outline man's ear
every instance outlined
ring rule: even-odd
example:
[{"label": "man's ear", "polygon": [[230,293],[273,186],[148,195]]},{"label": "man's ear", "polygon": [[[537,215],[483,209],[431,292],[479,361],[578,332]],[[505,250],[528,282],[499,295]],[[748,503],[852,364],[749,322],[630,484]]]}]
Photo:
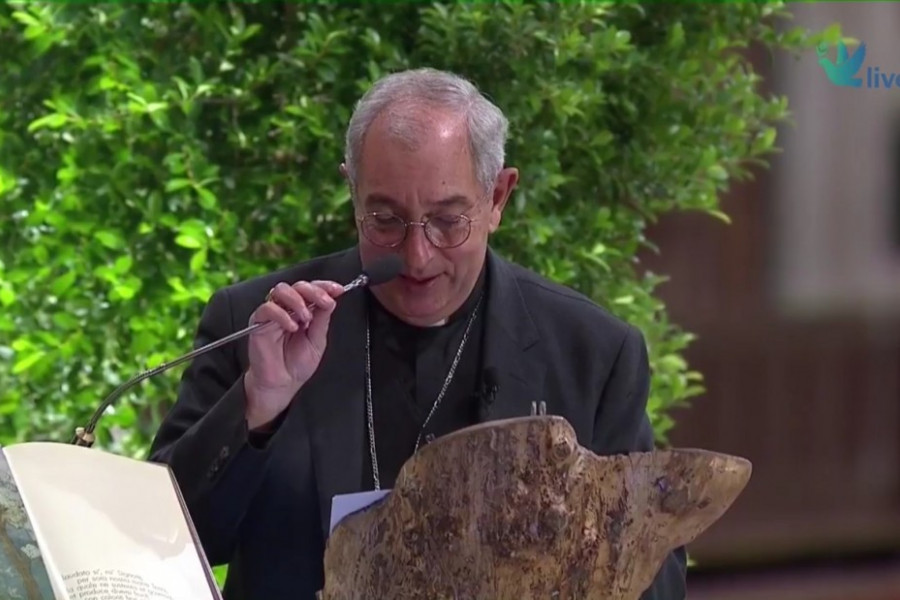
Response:
[{"label": "man's ear", "polygon": [[502,218],[502,213],[513,191],[517,185],[519,174],[516,168],[509,167],[502,170],[497,177],[493,192],[489,231],[493,233],[498,229]]},{"label": "man's ear", "polygon": [[349,175],[345,163],[341,163],[339,166],[339,171],[342,177],[349,182]]}]

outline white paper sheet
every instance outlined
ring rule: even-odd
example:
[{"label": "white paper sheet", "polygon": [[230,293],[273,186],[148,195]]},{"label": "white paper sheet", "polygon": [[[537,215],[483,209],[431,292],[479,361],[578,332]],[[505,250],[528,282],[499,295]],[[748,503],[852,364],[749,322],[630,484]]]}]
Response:
[{"label": "white paper sheet", "polygon": [[355,493],[338,495],[333,497],[329,533],[332,533],[337,524],[348,515],[363,509],[383,499],[391,490],[377,490]]}]

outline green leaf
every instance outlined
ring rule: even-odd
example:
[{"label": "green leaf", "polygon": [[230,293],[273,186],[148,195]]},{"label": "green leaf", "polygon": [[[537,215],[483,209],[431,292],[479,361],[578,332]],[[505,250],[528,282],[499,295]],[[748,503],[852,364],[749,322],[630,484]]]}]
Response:
[{"label": "green leaf", "polygon": [[79,328],[82,324],[81,321],[69,313],[65,312],[58,312],[53,314],[52,319],[55,326],[56,327],[63,330]]},{"label": "green leaf", "polygon": [[95,233],[95,238],[104,246],[110,249],[116,250],[120,249],[124,246],[124,242],[119,233],[111,230],[106,230]]},{"label": "green leaf", "polygon": [[194,249],[200,248],[204,246],[203,240],[192,234],[183,233],[176,236],[175,243],[180,246],[185,248]]},{"label": "green leaf", "polygon": [[728,180],[728,174],[724,167],[715,163],[707,168],[707,174],[714,179],[721,181]]},{"label": "green leaf", "polygon": [[674,22],[669,31],[667,45],[668,43],[669,48],[675,49],[684,46],[685,40],[685,32],[683,24],[680,22]]},{"label": "green leaf", "polygon": [[191,271],[196,273],[202,271],[206,265],[207,257],[207,252],[206,248],[202,248],[197,252],[193,255],[190,261],[190,267]]},{"label": "green leaf", "polygon": [[142,281],[136,277],[130,276],[125,279],[120,281],[114,285],[113,296],[115,299],[130,300],[135,297],[142,287]]},{"label": "green leaf", "polygon": [[29,27],[43,27],[43,23],[36,18],[32,15],[27,12],[23,11],[13,11],[12,15],[14,19],[25,25]]},{"label": "green leaf", "polygon": [[29,124],[27,130],[30,132],[34,132],[43,129],[58,129],[66,125],[69,121],[69,119],[66,115],[57,113],[52,113],[36,119]]},{"label": "green leaf", "polygon": [[773,150],[777,134],[777,130],[773,127],[768,127],[761,132],[753,141],[751,150],[753,154],[759,154]]},{"label": "green leaf", "polygon": [[171,277],[167,279],[167,282],[172,289],[177,293],[182,293],[187,291],[185,285],[180,277]]},{"label": "green leaf", "polygon": [[50,289],[55,296],[63,296],[72,287],[78,275],[78,271],[74,269],[70,269],[52,281]]},{"label": "green leaf", "polygon": [[729,216],[725,213],[719,210],[707,210],[706,212],[712,216],[720,220],[725,223],[730,225],[732,222]]},{"label": "green leaf", "polygon": [[13,190],[17,187],[17,182],[14,176],[9,172],[0,167],[0,196],[3,196],[4,194]]},{"label": "green leaf", "polygon": [[669,354],[668,355],[662,356],[657,363],[659,367],[671,371],[680,371],[687,368],[687,363],[679,354]]},{"label": "green leaf", "polygon": [[16,295],[10,287],[2,286],[0,289],[0,303],[5,307],[12,305],[16,300]]},{"label": "green leaf", "polygon": [[130,271],[134,263],[133,258],[129,255],[123,255],[116,260],[113,266],[114,271],[118,274],[122,275]]},{"label": "green leaf", "polygon": [[217,206],[217,199],[215,194],[206,188],[201,187],[197,187],[196,190],[199,196],[201,207],[207,210],[214,210]]},{"label": "green leaf", "polygon": [[167,181],[165,188],[165,192],[172,192],[187,188],[192,186],[192,182],[190,179],[182,178],[174,178]]},{"label": "green leaf", "polygon": [[13,375],[19,375],[30,369],[43,359],[45,357],[44,353],[37,351],[21,356],[16,362],[15,362],[11,371]]}]

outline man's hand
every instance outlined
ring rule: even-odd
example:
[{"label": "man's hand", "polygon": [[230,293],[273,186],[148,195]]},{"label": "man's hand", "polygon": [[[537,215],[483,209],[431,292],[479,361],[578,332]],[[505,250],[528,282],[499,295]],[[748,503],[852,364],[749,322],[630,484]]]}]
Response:
[{"label": "man's hand", "polygon": [[[265,303],[258,307],[250,317],[250,323],[271,321],[276,324],[254,331],[248,340],[249,368],[244,379],[245,392],[247,397],[246,416],[249,430],[256,430],[271,422],[288,407],[291,400],[305,383],[310,379],[319,365],[326,348],[327,334],[331,316],[336,306],[335,299],[343,293],[343,286],[333,281],[302,281],[294,284],[278,283],[270,292]],[[313,306],[317,307],[315,311],[309,310]]]}]

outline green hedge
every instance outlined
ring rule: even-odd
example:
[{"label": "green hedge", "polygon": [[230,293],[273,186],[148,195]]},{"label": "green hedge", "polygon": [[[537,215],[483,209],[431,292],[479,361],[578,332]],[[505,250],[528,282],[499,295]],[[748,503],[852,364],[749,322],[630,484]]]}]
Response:
[{"label": "green hedge", "polygon": [[[810,43],[800,31],[778,32],[772,22],[783,10],[780,4],[506,3],[333,4],[329,3],[90,4],[5,4],[0,7],[0,107],[0,443],[39,438],[66,440],[113,385],[188,350],[202,306],[216,287],[348,245],[354,238],[348,192],[338,173],[344,130],[354,102],[376,77],[406,67],[429,66],[456,71],[474,80],[511,118],[510,160],[523,174],[494,245],[509,257],[588,294],[644,331],[652,354],[653,388],[649,409],[661,443],[672,424],[669,410],[702,391],[702,379],[682,358],[692,336],[669,321],[655,290],[663,278],[634,268],[649,222],[672,211],[700,210],[724,219],[718,203],[726,187],[773,151],[776,124],[786,116],[786,100],[760,95],[759,78],[741,52],[753,43],[790,50]],[[99,446],[140,457],[174,394],[181,368],[148,382],[123,399],[101,422]]]}]

